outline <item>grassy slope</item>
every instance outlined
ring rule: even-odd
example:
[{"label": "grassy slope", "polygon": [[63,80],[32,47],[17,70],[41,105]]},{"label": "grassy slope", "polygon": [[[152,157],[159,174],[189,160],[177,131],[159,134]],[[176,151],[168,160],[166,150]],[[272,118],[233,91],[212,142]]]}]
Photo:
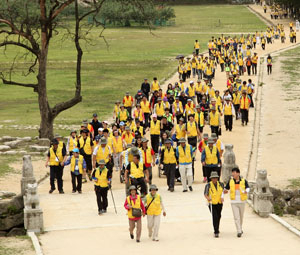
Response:
[{"label": "grassy slope", "polygon": [[[154,37],[147,28],[110,28],[103,32],[109,44],[109,50],[100,38],[92,45],[84,45],[83,49],[88,49],[84,54],[82,76],[83,87],[82,85],[83,102],[58,116],[55,123],[60,124],[74,124],[85,118],[89,117],[93,112],[98,112],[102,119],[111,115],[112,108],[115,100],[120,99],[127,90],[133,93],[138,89],[144,77],[151,79],[156,75],[160,80],[175,70],[177,63],[174,58],[178,53],[187,54],[192,52],[194,39],[200,40],[203,50],[206,50],[206,44],[212,33],[233,32],[251,32],[264,29],[265,25],[254,15],[243,6],[175,6],[176,18],[176,26],[159,28],[154,31]],[[48,87],[50,105],[69,98],[73,95],[75,65],[72,61],[76,58],[72,41],[62,41],[58,38],[51,42],[48,71]],[[5,86],[0,84],[0,122],[7,119],[13,119],[18,124],[39,124],[39,115],[37,102],[37,95],[33,93],[31,89]],[[4,54],[0,53],[0,71],[9,67],[7,63],[16,49],[10,49]],[[35,81],[35,74],[21,79]],[[100,31],[92,31],[92,37],[96,39]],[[20,64],[18,71],[25,70],[26,64]],[[208,34],[194,34],[199,32]],[[7,129],[5,133],[11,133]]]}]

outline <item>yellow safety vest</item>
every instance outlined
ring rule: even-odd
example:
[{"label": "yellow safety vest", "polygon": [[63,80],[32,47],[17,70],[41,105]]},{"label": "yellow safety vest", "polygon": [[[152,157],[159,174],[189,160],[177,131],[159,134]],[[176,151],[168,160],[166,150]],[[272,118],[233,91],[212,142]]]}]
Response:
[{"label": "yellow safety vest", "polygon": [[185,152],[182,146],[180,146],[182,145],[178,146],[179,159],[179,163],[191,163],[192,161],[190,145],[186,145],[185,148]]},{"label": "yellow safety vest", "polygon": [[80,149],[83,148],[84,152],[88,155],[91,155],[92,153],[92,149],[91,144],[90,146],[91,141],[90,137],[87,137],[84,144],[84,140],[83,137],[80,137],[79,141]]},{"label": "yellow safety vest", "polygon": [[191,105],[187,104],[186,103],[185,107],[186,113],[185,111],[186,116],[191,115],[189,114],[194,114],[194,105],[192,101]]},{"label": "yellow safety vest", "polygon": [[193,86],[194,87],[189,86],[188,89],[188,93],[189,97],[194,97],[195,95],[195,87]]},{"label": "yellow safety vest", "polygon": [[99,147],[97,151],[96,157],[96,161],[97,163],[101,160],[105,160],[105,162],[106,164],[109,160],[109,154],[110,156],[109,147],[107,145],[104,147],[104,151],[103,152],[103,147],[100,146],[102,145],[98,145]]},{"label": "yellow safety vest", "polygon": [[195,121],[198,125],[199,123],[201,128],[202,127],[204,126],[204,116],[203,112],[198,113],[197,111],[195,114]]},{"label": "yellow safety vest", "polygon": [[219,126],[220,122],[219,124],[219,113],[217,110],[214,115],[211,111],[209,115],[210,125],[213,126]]},{"label": "yellow safety vest", "polygon": [[[242,201],[248,200],[247,199],[247,193],[244,194],[243,191],[244,193],[246,189],[245,186],[245,179],[241,178],[239,186],[240,188],[240,196]],[[234,181],[232,177],[229,184],[230,188],[230,198],[231,200],[235,200],[235,196],[236,186]]]},{"label": "yellow safety vest", "polygon": [[77,141],[76,136],[74,139],[71,135],[70,137],[69,142],[69,149],[68,147],[69,152],[73,151],[73,149],[77,147],[77,142],[76,144]]},{"label": "yellow safety vest", "polygon": [[199,49],[200,47],[200,46],[199,42],[195,42],[194,47],[195,49]]},{"label": "yellow safety vest", "polygon": [[59,166],[62,161],[63,161],[62,148],[60,147],[58,147],[55,154],[54,150],[52,146],[49,151],[50,153],[49,165],[52,166]]},{"label": "yellow safety vest", "polygon": [[157,81],[155,82],[154,80],[152,83],[152,91],[156,91],[157,89],[157,92],[160,88],[159,82]]},{"label": "yellow safety vest", "polygon": [[126,109],[122,110],[124,111],[120,110],[119,114],[120,118],[119,116],[120,123],[122,121],[127,121],[128,116],[127,112],[128,113]]},{"label": "yellow safety vest", "polygon": [[120,111],[120,106],[116,105],[114,107],[114,112],[117,117]]},{"label": "yellow safety vest", "polygon": [[142,149],[141,149],[143,157],[143,161],[145,165],[146,162],[146,164],[150,164],[152,163],[152,159],[151,148],[147,148],[146,151],[146,160],[145,157],[145,151]]},{"label": "yellow safety vest", "polygon": [[141,101],[140,106],[141,104],[141,109],[142,109],[144,113],[150,113],[150,104],[147,100],[145,104],[144,101]]},{"label": "yellow safety vest", "polygon": [[194,120],[191,124],[190,120],[186,125],[187,125],[187,132],[188,132],[190,133],[186,136],[190,137],[194,137],[197,136],[197,130],[196,123]]},{"label": "yellow safety vest", "polygon": [[174,112],[175,114],[179,112],[179,113],[183,113],[183,108],[182,103],[181,101],[178,102],[178,106],[176,102],[173,103],[174,107]]},{"label": "yellow safety vest", "polygon": [[217,152],[217,148],[214,144],[212,151],[210,149],[207,145],[205,148],[205,154],[206,156],[205,161],[206,165],[211,165],[211,164],[215,165],[218,164]]},{"label": "yellow safety vest", "polygon": [[119,153],[123,151],[123,149],[122,138],[119,136],[117,141],[116,137],[113,137],[112,141],[115,152],[115,153]]},{"label": "yellow safety vest", "polygon": [[156,216],[160,215],[162,210],[161,205],[161,198],[159,194],[156,194],[154,200],[153,197],[152,198],[151,194],[147,194],[146,199],[146,201],[147,205],[151,204],[149,205],[151,206],[147,207],[147,215],[156,215]]},{"label": "yellow safety vest", "polygon": [[126,133],[125,132],[124,139],[126,143],[127,144],[131,144],[134,139],[134,137],[131,132],[129,135]]},{"label": "yellow safety vest", "polygon": [[163,116],[165,112],[164,109],[164,104],[162,103],[159,104],[158,102],[155,106],[155,112],[157,115],[158,116]]},{"label": "yellow safety vest", "polygon": [[131,101],[133,100],[132,96],[127,96],[129,97],[125,96],[124,99],[124,106],[127,107],[132,107],[133,102]]},{"label": "yellow safety vest", "polygon": [[135,118],[139,119],[140,122],[143,122],[144,119],[143,114],[143,110],[138,111],[136,108],[134,111],[134,114]]},{"label": "yellow safety vest", "polygon": [[181,127],[178,123],[176,126],[176,137],[177,139],[184,138],[185,138],[186,134],[186,132],[184,128],[184,125],[181,125]]},{"label": "yellow safety vest", "polygon": [[176,162],[175,152],[174,154],[174,149],[172,146],[169,151],[165,146],[164,153],[164,159],[163,163],[166,164],[176,164],[177,160]]},{"label": "yellow safety vest", "polygon": [[95,178],[97,178],[97,181],[95,182],[95,186],[99,186],[103,188],[109,187],[108,186],[108,179],[107,177],[108,171],[106,167],[101,171],[103,172],[100,172],[100,168],[97,168],[95,174]]},{"label": "yellow safety vest", "polygon": [[211,202],[213,205],[220,204],[222,203],[221,198],[222,197],[223,189],[220,184],[218,180],[217,185],[217,190],[215,186],[216,185],[214,185],[211,180],[210,184],[209,193],[209,197],[211,198]]},{"label": "yellow safety vest", "polygon": [[150,134],[153,135],[160,135],[160,122],[158,119],[155,124],[153,120],[151,120],[150,129]]},{"label": "yellow safety vest", "polygon": [[[83,174],[83,163],[84,159],[82,155],[78,155],[80,156],[77,158],[78,160],[78,164],[77,162],[79,173],[82,174]],[[75,157],[73,156],[72,155],[71,162],[71,168],[70,168],[73,173],[75,171],[76,159]]]},{"label": "yellow safety vest", "polygon": [[230,102],[229,104],[225,103],[224,106],[224,115],[232,115],[232,105]]},{"label": "yellow safety vest", "polygon": [[144,163],[139,162],[138,168],[134,162],[129,163],[131,164],[130,173],[131,176],[137,179],[137,178],[141,178],[144,177],[143,164]]},{"label": "yellow safety vest", "polygon": [[[133,208],[137,209],[141,209],[140,203],[141,205],[141,199],[139,195],[135,195],[137,196],[137,200],[136,198],[135,203],[130,199],[130,196],[127,197],[127,203],[133,207]],[[128,218],[131,219],[135,218],[132,214],[132,209],[131,209],[129,210],[128,211]]]},{"label": "yellow safety vest", "polygon": [[241,97],[240,102],[240,109],[249,109],[249,100],[247,96],[245,97]]},{"label": "yellow safety vest", "polygon": [[240,98],[241,96],[239,92],[237,94],[233,94],[233,102],[235,105],[239,105],[240,103]]},{"label": "yellow safety vest", "polygon": [[143,132],[143,128],[141,125],[138,129],[136,126],[133,128],[133,132],[139,131],[141,135],[142,139],[144,137]]}]

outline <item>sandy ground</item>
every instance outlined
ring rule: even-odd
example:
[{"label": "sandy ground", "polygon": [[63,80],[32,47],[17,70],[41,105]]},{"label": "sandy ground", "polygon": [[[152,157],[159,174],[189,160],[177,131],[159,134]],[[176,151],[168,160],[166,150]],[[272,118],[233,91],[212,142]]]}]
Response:
[{"label": "sandy ground", "polygon": [[[118,174],[114,173],[113,188],[118,211],[118,215],[114,215],[111,199],[108,214],[102,217],[97,216],[95,195],[93,191],[93,184],[89,182],[83,186],[83,195],[71,194],[70,174],[66,166],[64,177],[64,184],[65,196],[55,193],[51,195],[47,194],[49,189],[49,179],[39,186],[39,191],[41,198],[41,205],[44,211],[44,218],[46,234],[40,237],[45,254],[56,255],[71,253],[76,254],[88,253],[93,254],[98,254],[97,248],[101,242],[102,251],[117,254],[124,249],[130,249],[131,253],[140,252],[140,250],[135,251],[132,247],[137,247],[128,239],[127,221],[123,204],[125,196],[124,187],[118,180]],[[229,247],[229,242],[236,239],[234,226],[229,202],[225,202],[222,224],[222,238],[216,240],[212,238],[211,217],[206,208],[203,196],[204,184],[200,184],[202,172],[200,161],[200,154],[198,153],[196,158],[195,173],[195,192],[182,194],[180,185],[175,187],[177,192],[166,194],[166,178],[157,178],[157,167],[154,168],[154,183],[160,187],[168,212],[168,216],[162,220],[161,233],[161,242],[157,244],[147,240],[142,243],[143,253],[148,254],[164,249],[175,254],[186,252],[194,254],[200,249],[209,254],[218,254],[221,249],[224,254],[232,254],[232,243]],[[261,248],[261,252],[267,250],[276,254],[290,254],[288,247],[300,248],[299,240],[292,234],[270,219],[262,219],[257,216],[248,208],[245,217],[245,238],[241,239],[239,244],[234,244],[238,249],[249,243],[247,249],[243,249],[243,253],[251,254]],[[250,122],[248,126],[242,127],[240,121],[234,121],[233,132],[226,132],[224,125],[221,139],[224,144],[230,143],[234,145],[234,151],[243,175],[248,168],[248,158],[253,128],[254,109],[251,109],[249,116]],[[259,46],[255,51],[259,56],[290,45],[289,41],[283,45],[277,40],[275,44],[267,45],[264,52]],[[222,92],[226,86],[226,76],[218,69],[215,80],[213,81],[214,87]],[[36,162],[36,173],[44,173],[45,169],[43,162]],[[274,152],[269,149],[262,159],[262,162],[266,157],[272,159]],[[279,173],[268,166],[267,169],[271,178]],[[179,79],[176,74],[164,84],[173,83]],[[251,77],[257,86],[257,77],[242,76],[243,81]],[[281,183],[281,176],[276,179],[271,179],[271,183]],[[281,129],[272,129],[273,133],[278,130],[289,129],[285,124]],[[15,178],[11,185],[19,185],[19,179]],[[262,13],[261,7],[254,6],[252,7]],[[211,133],[208,125],[203,132]],[[143,240],[147,239],[144,232]],[[286,24],[282,19],[280,22]],[[271,108],[274,103],[270,103]]]},{"label": "sandy ground", "polygon": [[[31,240],[27,238],[26,239],[13,237],[9,237],[3,238],[5,237],[0,237],[0,247],[3,249],[5,249],[7,253],[4,254],[15,255],[15,254],[24,255],[34,255],[35,253],[31,243]],[[1,248],[0,250],[1,253]],[[10,249],[12,250],[7,250]]]}]

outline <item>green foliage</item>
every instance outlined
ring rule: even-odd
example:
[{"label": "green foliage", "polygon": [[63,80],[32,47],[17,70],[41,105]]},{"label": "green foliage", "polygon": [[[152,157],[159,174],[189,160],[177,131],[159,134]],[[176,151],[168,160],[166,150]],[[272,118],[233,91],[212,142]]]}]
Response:
[{"label": "green foliage", "polygon": [[300,187],[300,178],[293,178],[295,179],[291,179],[287,180],[290,182],[290,185],[288,185],[288,188],[299,189]]},{"label": "green foliage", "polygon": [[279,216],[283,216],[283,209],[280,205],[276,204],[274,204],[274,213]]}]

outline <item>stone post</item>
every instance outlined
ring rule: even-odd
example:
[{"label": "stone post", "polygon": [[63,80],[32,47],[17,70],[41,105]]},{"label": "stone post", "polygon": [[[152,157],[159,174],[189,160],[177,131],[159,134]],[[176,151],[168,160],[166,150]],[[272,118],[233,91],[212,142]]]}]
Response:
[{"label": "stone post", "polygon": [[28,184],[32,184],[36,182],[36,180],[33,173],[33,167],[31,161],[31,156],[29,155],[24,155],[23,158],[22,178],[21,181],[21,194],[24,196],[26,192],[27,186]]},{"label": "stone post", "polygon": [[271,212],[272,214],[273,210],[273,203],[272,205],[273,196],[271,192],[270,191],[269,182],[267,178],[267,171],[265,170],[257,170],[257,175],[255,189],[253,193],[253,206],[254,210],[259,216],[264,217],[268,217]]},{"label": "stone post", "polygon": [[235,155],[233,151],[233,145],[231,144],[226,144],[225,146],[224,161],[222,167],[222,177],[223,181],[225,184],[230,180],[233,168],[238,167],[235,163]]},{"label": "stone post", "polygon": [[25,196],[24,197],[24,206],[25,204],[24,213],[24,226],[27,231],[28,232],[32,232],[39,233],[43,231],[43,212],[40,207],[39,204],[39,198],[37,192],[37,183],[33,183],[35,184],[28,184],[27,187],[27,191]]}]

